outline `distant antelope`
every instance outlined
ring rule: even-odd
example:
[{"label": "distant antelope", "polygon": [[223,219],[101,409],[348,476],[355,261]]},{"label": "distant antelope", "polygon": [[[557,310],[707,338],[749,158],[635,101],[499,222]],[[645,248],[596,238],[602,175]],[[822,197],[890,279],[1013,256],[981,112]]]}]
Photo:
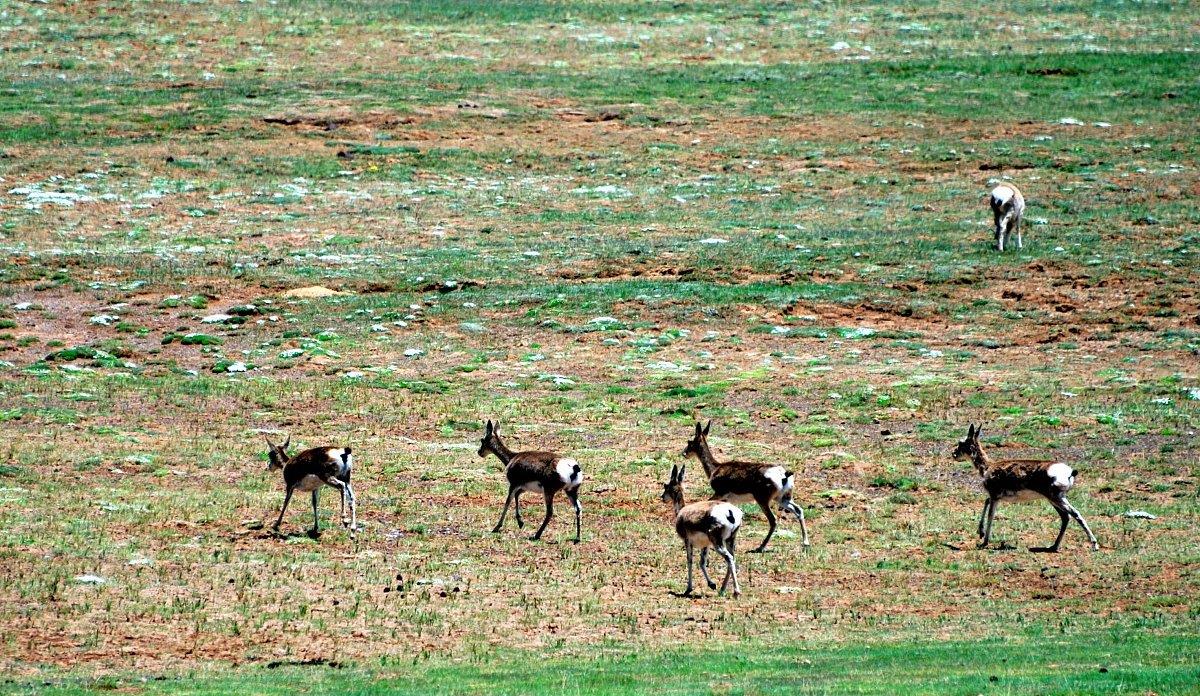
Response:
[{"label": "distant antelope", "polygon": [[[290,458],[287,453],[290,442],[290,435],[282,446],[276,446],[268,437],[269,454],[268,472],[282,469],[286,488],[285,501],[272,528],[277,534],[294,491],[310,491],[312,495],[313,526],[309,533],[314,537],[319,536],[318,493],[321,487],[326,485],[338,490],[341,496],[341,517],[343,525],[347,527],[352,539],[357,529],[356,500],[350,481],[352,466],[351,448],[318,447],[305,450]],[[346,505],[348,499],[352,517],[346,518]]]},{"label": "distant antelope", "polygon": [[1015,231],[1017,239],[1017,248],[1024,248],[1020,226],[1025,208],[1025,201],[1021,192],[1014,184],[1002,183],[994,188],[990,194],[989,201],[994,218],[996,242],[999,251],[1003,252],[1010,235]]},{"label": "distant antelope", "polygon": [[1023,501],[1036,499],[1040,496],[1048,500],[1060,515],[1061,525],[1057,538],[1051,546],[1030,548],[1035,552],[1057,552],[1068,526],[1069,518],[1076,520],[1088,537],[1094,550],[1099,550],[1099,544],[1083,517],[1067,500],[1066,495],[1074,485],[1076,471],[1066,463],[1040,460],[990,460],[983,450],[979,441],[980,428],[970,424],[967,436],[959,441],[952,455],[955,460],[969,458],[982,477],[987,496],[978,527],[981,549],[989,544],[996,504],[1002,501]]},{"label": "distant antelope", "polygon": [[700,548],[699,563],[702,575],[710,589],[717,589],[716,585],[709,576],[707,568],[707,552],[710,547],[726,560],[727,571],[719,592],[724,593],[731,577],[734,585],[734,598],[741,595],[734,557],[737,533],[741,526],[743,515],[740,509],[731,503],[714,500],[696,502],[685,506],[682,483],[686,467],[673,466],[670,479],[664,486],[662,500],[673,505],[675,513],[675,530],[684,543],[688,562],[688,581],[684,596],[693,593],[693,548]]},{"label": "distant antelope", "polygon": [[505,472],[509,485],[508,495],[500,519],[492,531],[496,533],[500,532],[510,504],[514,504],[517,523],[520,529],[524,526],[519,504],[519,496],[526,491],[542,492],[545,499],[545,518],[532,540],[539,540],[553,515],[553,499],[558,491],[562,490],[575,508],[576,544],[581,540],[581,507],[578,497],[583,478],[581,466],[574,459],[562,457],[554,453],[533,451],[523,452],[513,452],[504,445],[499,436],[499,424],[488,420],[478,455],[485,458],[489,452],[496,455],[505,466]]},{"label": "distant antelope", "polygon": [[782,466],[737,461],[717,462],[707,442],[707,436],[712,424],[710,420],[704,428],[697,421],[693,439],[688,441],[683,455],[696,457],[703,467],[714,492],[712,499],[733,502],[756,502],[765,514],[769,524],[769,531],[759,546],[750,553],[762,553],[776,530],[776,518],[770,507],[771,503],[777,501],[780,512],[792,512],[800,522],[802,531],[802,544],[807,547],[810,543],[803,509],[792,500],[793,474]]}]

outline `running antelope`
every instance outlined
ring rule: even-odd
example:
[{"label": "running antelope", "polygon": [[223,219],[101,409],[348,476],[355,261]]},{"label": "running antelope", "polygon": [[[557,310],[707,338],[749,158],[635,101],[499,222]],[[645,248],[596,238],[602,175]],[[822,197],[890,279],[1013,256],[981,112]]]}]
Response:
[{"label": "running antelope", "polygon": [[1002,183],[994,188],[990,194],[989,201],[994,218],[996,242],[999,251],[1003,252],[1007,242],[1012,233],[1016,233],[1018,249],[1023,248],[1023,242],[1020,226],[1025,208],[1025,201],[1021,192],[1014,184]]},{"label": "running antelope", "polygon": [[[294,491],[311,492],[313,512],[313,526],[308,535],[315,537],[319,536],[318,493],[322,486],[329,486],[338,490],[341,496],[341,523],[348,528],[352,539],[357,531],[356,500],[350,481],[352,466],[351,448],[319,447],[307,449],[289,458],[287,451],[290,444],[290,435],[282,446],[276,446],[268,437],[269,453],[268,472],[282,469],[286,488],[285,499],[277,519],[272,528],[277,534]],[[346,518],[346,504],[349,500],[350,518]]]},{"label": "running antelope", "polygon": [[500,519],[492,531],[496,533],[500,532],[510,504],[514,504],[517,526],[522,529],[524,525],[520,510],[519,498],[522,493],[528,491],[543,493],[545,500],[545,518],[532,540],[539,540],[553,515],[553,500],[558,491],[563,491],[574,507],[576,532],[575,543],[579,543],[581,538],[581,507],[578,497],[583,478],[581,466],[574,459],[563,457],[553,453],[536,451],[514,452],[505,446],[499,435],[499,424],[488,420],[478,454],[481,458],[492,452],[504,465],[509,487],[508,495]]},{"label": "running antelope", "polygon": [[793,474],[782,466],[737,461],[717,462],[706,440],[712,424],[710,420],[702,429],[700,422],[696,423],[694,437],[688,442],[683,455],[696,457],[703,467],[714,492],[712,499],[733,502],[756,502],[765,514],[769,524],[769,531],[759,546],[750,553],[762,553],[776,530],[776,517],[770,506],[772,502],[777,502],[780,512],[792,512],[800,522],[802,531],[802,542],[805,547],[810,545],[804,512],[792,499],[793,485]]},{"label": "running antelope", "polygon": [[718,589],[707,571],[707,554],[710,547],[726,561],[727,571],[718,593],[724,593],[731,578],[734,586],[733,594],[735,598],[741,595],[734,556],[737,533],[741,526],[743,515],[740,509],[731,503],[714,500],[696,502],[685,506],[682,484],[686,466],[673,466],[669,481],[665,483],[661,499],[672,504],[675,512],[675,530],[684,543],[688,562],[688,581],[684,596],[691,595],[693,591],[693,548],[700,548],[699,563],[702,575],[710,589]]},{"label": "running antelope", "polygon": [[1066,495],[1073,487],[1077,472],[1070,465],[1060,462],[1037,460],[989,460],[979,441],[980,428],[970,424],[967,436],[959,441],[952,455],[955,460],[969,458],[982,477],[987,496],[978,527],[981,549],[989,544],[996,505],[1002,501],[1016,501],[1036,500],[1039,496],[1048,500],[1060,516],[1061,526],[1057,537],[1051,546],[1030,548],[1034,552],[1057,552],[1071,518],[1080,525],[1090,541],[1094,550],[1099,550],[1098,541],[1079,512],[1068,502]]}]

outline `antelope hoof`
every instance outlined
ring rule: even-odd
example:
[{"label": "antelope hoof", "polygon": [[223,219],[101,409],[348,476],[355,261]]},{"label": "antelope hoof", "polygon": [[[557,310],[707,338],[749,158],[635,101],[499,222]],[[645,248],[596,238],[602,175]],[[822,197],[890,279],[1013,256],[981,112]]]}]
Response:
[{"label": "antelope hoof", "polygon": [[[709,588],[710,589],[715,590],[717,587],[716,583],[708,580],[707,584]],[[724,591],[725,590],[720,591],[723,593]]]},{"label": "antelope hoof", "polygon": [[532,541],[540,541],[541,535],[542,534],[537,534],[529,538]]},{"label": "antelope hoof", "polygon": [[733,591],[733,596],[735,599],[740,597],[741,596],[741,592],[737,590]]},{"label": "antelope hoof", "polygon": [[1100,546],[1098,542],[1093,542],[1092,545],[1092,550],[1094,551],[1098,551],[1100,550]]},{"label": "antelope hoof", "polygon": [[523,529],[524,525],[524,522],[521,520],[517,520],[517,524],[519,529]]},{"label": "antelope hoof", "polygon": [[345,517],[343,517],[341,521],[342,521],[343,526],[349,528],[350,526],[350,519]]},{"label": "antelope hoof", "polygon": [[317,539],[320,537],[321,533],[318,529],[310,529],[307,533],[310,538]]},{"label": "antelope hoof", "polygon": [[500,533],[501,529],[501,526],[497,525],[492,529],[492,533]]},{"label": "antelope hoof", "polygon": [[764,544],[763,546],[758,547],[749,551],[749,553],[753,553],[757,554],[764,553],[766,548]]}]

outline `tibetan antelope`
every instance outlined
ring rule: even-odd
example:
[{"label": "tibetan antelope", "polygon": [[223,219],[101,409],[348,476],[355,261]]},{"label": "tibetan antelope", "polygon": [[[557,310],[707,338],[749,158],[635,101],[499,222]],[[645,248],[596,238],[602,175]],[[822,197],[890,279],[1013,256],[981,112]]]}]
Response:
[{"label": "tibetan antelope", "polygon": [[545,499],[545,518],[532,540],[539,540],[553,515],[553,499],[559,491],[563,491],[574,507],[576,532],[575,543],[579,543],[581,538],[581,506],[578,498],[583,478],[581,466],[574,459],[563,457],[553,453],[536,451],[514,452],[505,446],[499,435],[499,424],[488,420],[478,454],[482,458],[492,452],[505,466],[505,472],[509,485],[508,495],[500,518],[492,532],[500,532],[510,504],[514,504],[516,521],[520,529],[525,525],[520,512],[519,498],[524,491],[541,492]]},{"label": "tibetan antelope", "polygon": [[769,506],[776,501],[780,511],[794,513],[801,525],[803,546],[810,545],[804,512],[792,499],[793,485],[793,474],[782,466],[737,461],[717,462],[706,440],[712,424],[711,420],[702,429],[700,422],[696,423],[694,436],[687,444],[683,455],[694,457],[700,461],[714,491],[713,500],[724,500],[730,502],[756,502],[767,517],[769,528],[767,535],[753,553],[762,553],[776,530],[776,517]]},{"label": "tibetan antelope", "polygon": [[1080,525],[1090,541],[1094,550],[1099,550],[1099,544],[1083,517],[1067,500],[1066,495],[1074,485],[1076,472],[1070,465],[1060,462],[1037,460],[1004,460],[992,461],[983,450],[979,440],[980,428],[970,424],[967,436],[958,442],[952,456],[956,460],[969,458],[982,477],[984,489],[987,495],[978,529],[981,549],[989,544],[996,505],[1002,501],[1018,501],[1035,500],[1040,496],[1050,502],[1060,516],[1061,526],[1057,537],[1051,546],[1030,548],[1035,552],[1057,552],[1071,518]]},{"label": "tibetan antelope", "polygon": [[996,242],[999,251],[1003,252],[1009,237],[1015,231],[1018,249],[1023,248],[1022,234],[1020,227],[1025,208],[1025,201],[1021,192],[1014,184],[1002,183],[994,188],[990,193],[989,202],[994,218]]},{"label": "tibetan antelope", "polygon": [[[338,490],[341,496],[341,516],[343,525],[349,529],[350,535],[353,539],[357,530],[356,500],[351,483],[352,457],[351,448],[319,447],[307,449],[289,458],[287,452],[290,442],[290,435],[282,446],[276,446],[268,437],[269,453],[268,472],[282,469],[286,488],[285,501],[272,528],[277,534],[294,491],[311,492],[313,512],[313,526],[308,535],[315,537],[319,536],[318,493],[322,486],[329,486]],[[346,504],[348,500],[351,517],[346,518]]]},{"label": "tibetan antelope", "polygon": [[726,561],[727,571],[718,593],[724,593],[731,578],[734,586],[733,594],[735,598],[741,595],[734,557],[737,533],[741,526],[743,515],[740,509],[731,503],[715,500],[700,501],[685,506],[682,484],[686,466],[673,466],[669,481],[665,483],[661,498],[665,502],[672,504],[675,514],[675,530],[684,543],[688,562],[688,581],[684,596],[692,595],[693,589],[693,554],[695,547],[700,549],[699,563],[702,575],[710,589],[718,589],[707,571],[707,554],[710,547]]}]

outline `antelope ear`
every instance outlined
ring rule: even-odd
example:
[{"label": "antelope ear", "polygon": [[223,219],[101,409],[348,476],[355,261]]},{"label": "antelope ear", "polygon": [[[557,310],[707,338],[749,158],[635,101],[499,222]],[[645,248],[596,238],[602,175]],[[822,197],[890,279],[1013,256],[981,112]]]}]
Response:
[{"label": "antelope ear", "polygon": [[684,465],[684,466],[680,468],[678,475],[678,480],[681,484],[682,483],[686,469],[686,465]]},{"label": "antelope ear", "polygon": [[492,433],[499,436],[500,424],[498,420],[493,423],[492,429]]},{"label": "antelope ear", "polygon": [[982,424],[979,425],[975,427],[974,440],[978,441],[981,432]]},{"label": "antelope ear", "polygon": [[703,433],[702,425],[698,420],[695,425],[695,436],[700,437]]},{"label": "antelope ear", "polygon": [[670,474],[670,482],[672,483],[676,482],[678,475],[679,471],[678,469],[678,465],[673,465],[672,470]]},{"label": "antelope ear", "polygon": [[289,433],[281,449],[285,453],[285,455],[290,445],[291,437]]},{"label": "antelope ear", "polygon": [[968,440],[973,439],[975,432],[974,428],[974,424],[969,424],[968,429],[967,438]]},{"label": "antelope ear", "polygon": [[485,436],[491,434],[492,430],[492,423],[490,419],[485,421]]},{"label": "antelope ear", "polygon": [[712,420],[710,419],[707,424],[702,431],[704,436],[707,436],[711,428],[712,424]]}]

